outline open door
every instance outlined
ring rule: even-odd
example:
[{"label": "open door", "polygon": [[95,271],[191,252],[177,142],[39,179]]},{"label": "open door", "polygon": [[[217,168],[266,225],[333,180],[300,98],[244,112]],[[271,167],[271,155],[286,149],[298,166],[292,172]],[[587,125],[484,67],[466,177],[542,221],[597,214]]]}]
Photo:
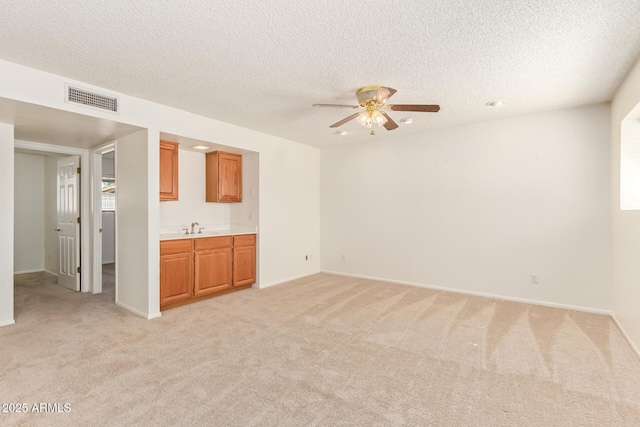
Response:
[{"label": "open door", "polygon": [[80,273],[79,269],[80,249],[79,185],[78,172],[80,160],[78,156],[71,156],[57,160],[57,210],[59,261],[58,284],[75,291],[80,291]]}]

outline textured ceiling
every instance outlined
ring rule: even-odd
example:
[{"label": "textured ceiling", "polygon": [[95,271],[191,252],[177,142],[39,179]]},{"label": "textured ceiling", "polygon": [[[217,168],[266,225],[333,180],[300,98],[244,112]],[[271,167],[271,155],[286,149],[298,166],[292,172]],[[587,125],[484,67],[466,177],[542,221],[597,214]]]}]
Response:
[{"label": "textured ceiling", "polygon": [[[115,0],[101,2],[82,0],[0,0],[0,58],[288,139],[318,146],[371,139],[366,130],[353,121],[341,127],[350,133],[339,137],[328,126],[353,112],[346,109],[312,108],[313,103],[356,103],[355,90],[366,85],[386,85],[398,90],[390,103],[440,103],[440,113],[390,113],[395,120],[411,115],[415,122],[390,132],[380,128],[377,138],[566,107],[608,101],[640,53],[640,0],[412,0],[392,1],[340,0],[305,1]],[[486,102],[498,99],[506,101],[502,108],[487,108]]]}]

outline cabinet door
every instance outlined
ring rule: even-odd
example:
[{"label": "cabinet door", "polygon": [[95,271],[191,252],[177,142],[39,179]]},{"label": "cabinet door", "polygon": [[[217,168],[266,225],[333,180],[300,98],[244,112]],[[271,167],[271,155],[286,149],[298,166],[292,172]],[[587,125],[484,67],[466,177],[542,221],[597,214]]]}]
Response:
[{"label": "cabinet door", "polygon": [[233,286],[237,286],[250,285],[255,283],[256,245],[251,246],[246,246],[234,247],[233,270]]},{"label": "cabinet door", "polygon": [[178,144],[165,141],[160,141],[160,201],[174,200],[178,200]]},{"label": "cabinet door", "polygon": [[161,255],[160,260],[160,306],[181,301],[190,298],[192,293],[192,275],[193,261],[191,252],[186,253],[180,253],[165,255]]},{"label": "cabinet door", "polygon": [[242,202],[242,185],[241,181],[242,173],[242,156],[226,153],[220,153],[219,158],[219,181],[218,185],[219,189],[219,197],[220,201],[229,202]]},{"label": "cabinet door", "polygon": [[206,161],[206,202],[242,202],[242,156],[235,154],[218,151],[207,154]]},{"label": "cabinet door", "polygon": [[231,288],[231,248],[225,248],[204,250],[199,250],[195,252],[195,279],[194,296],[199,296],[212,294]]}]

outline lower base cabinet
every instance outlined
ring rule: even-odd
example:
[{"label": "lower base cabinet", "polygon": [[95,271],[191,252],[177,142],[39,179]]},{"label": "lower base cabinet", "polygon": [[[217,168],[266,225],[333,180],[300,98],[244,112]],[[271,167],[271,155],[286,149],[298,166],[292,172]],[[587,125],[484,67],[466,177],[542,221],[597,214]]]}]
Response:
[{"label": "lower base cabinet", "polygon": [[236,236],[207,237],[192,239],[169,240],[160,242],[160,309],[164,310],[206,298],[250,287],[255,281],[256,235],[240,235]]},{"label": "lower base cabinet", "polygon": [[224,237],[206,238],[194,239],[195,252],[194,261],[195,280],[194,281],[194,296],[196,297],[213,294],[232,288],[232,256],[231,237]]},{"label": "lower base cabinet", "polygon": [[233,237],[234,242],[233,247],[233,286],[235,287],[249,285],[255,283],[256,276],[255,272],[256,260],[256,235],[242,235]]},{"label": "lower base cabinet", "polygon": [[180,302],[190,298],[192,296],[193,270],[192,243],[192,239],[162,241],[160,247],[160,301],[161,306]]}]

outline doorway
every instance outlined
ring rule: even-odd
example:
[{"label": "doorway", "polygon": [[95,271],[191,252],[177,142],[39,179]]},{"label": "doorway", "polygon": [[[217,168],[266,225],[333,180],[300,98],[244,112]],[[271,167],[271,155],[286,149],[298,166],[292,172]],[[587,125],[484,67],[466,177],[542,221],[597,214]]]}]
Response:
[{"label": "doorway", "polygon": [[[80,165],[86,166],[89,162],[89,152],[85,149],[16,140],[14,144],[16,169],[14,186],[16,195],[14,203],[14,273],[21,273],[42,271],[58,276],[60,272],[60,257],[58,206],[58,160],[70,156],[78,156]],[[90,248],[90,190],[88,174],[80,174],[79,189],[76,196],[80,201],[78,220],[78,240],[80,248]],[[91,259],[89,251],[81,250],[78,255],[74,254],[74,270],[78,271],[77,275],[79,286],[75,289],[85,292],[91,291],[91,281],[87,280],[91,269]],[[31,197],[22,204],[21,197]],[[22,253],[17,253],[18,248],[22,248]],[[34,219],[35,214],[39,219]]]}]

